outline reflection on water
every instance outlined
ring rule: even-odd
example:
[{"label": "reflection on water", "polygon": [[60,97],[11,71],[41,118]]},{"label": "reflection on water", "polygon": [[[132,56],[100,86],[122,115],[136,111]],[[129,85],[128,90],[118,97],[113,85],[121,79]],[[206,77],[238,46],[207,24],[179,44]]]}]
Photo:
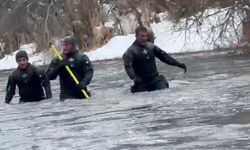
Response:
[{"label": "reflection on water", "polygon": [[[148,93],[130,94],[129,89],[131,82],[126,75],[121,62],[117,61],[95,64],[95,75],[93,83],[90,88],[93,94],[92,101],[78,100],[70,100],[63,102],[58,101],[59,88],[58,81],[52,81],[52,87],[54,94],[54,99],[36,103],[30,103],[18,105],[18,97],[14,97],[14,105],[0,104],[0,149],[31,149],[35,150],[52,149],[92,149],[101,150],[108,149],[112,150],[143,149],[150,150],[155,149],[159,150],[176,149],[250,149],[249,139],[250,135],[250,91],[250,64],[249,57],[212,56],[204,57],[186,56],[179,59],[188,65],[189,72],[185,75],[177,68],[167,66],[161,63],[159,65],[159,71],[169,79],[171,88],[166,90]],[[0,96],[3,103],[6,80],[8,73],[5,72],[0,74]]]}]

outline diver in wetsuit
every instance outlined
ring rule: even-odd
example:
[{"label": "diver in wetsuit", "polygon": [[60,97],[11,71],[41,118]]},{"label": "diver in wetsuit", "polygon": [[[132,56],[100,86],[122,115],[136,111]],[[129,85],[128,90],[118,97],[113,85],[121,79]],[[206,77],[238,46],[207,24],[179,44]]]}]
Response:
[{"label": "diver in wetsuit", "polygon": [[183,69],[185,73],[187,70],[186,65],[177,61],[161,49],[152,43],[148,43],[148,32],[147,28],[143,27],[138,27],[136,30],[136,39],[134,43],[128,49],[123,56],[124,63],[125,69],[130,79],[134,81],[134,85],[130,88],[132,93],[148,91],[163,90],[161,89],[169,88],[169,85],[167,81],[164,76],[158,74],[156,63],[155,57],[156,57],[166,64],[179,67]]},{"label": "diver in wetsuit", "polygon": [[46,99],[52,98],[50,83],[49,79],[47,77],[44,72],[38,69],[29,63],[28,60],[29,59],[27,53],[24,51],[19,51],[16,55],[16,61],[18,65],[18,68],[14,71],[12,73],[9,77],[6,90],[6,94],[5,103],[9,104],[15,94],[16,86],[18,86],[19,90],[20,99],[20,103],[29,102],[35,102],[40,101]]},{"label": "diver in wetsuit", "polygon": [[[57,58],[54,59],[49,66],[48,71],[47,69],[47,74],[50,80],[55,80],[59,75],[60,81],[60,98],[61,100],[70,99],[84,99],[86,98],[83,94],[81,90],[84,89],[90,96],[90,94],[87,90],[87,85],[89,85],[93,77],[93,73],[94,71],[91,63],[87,55],[83,54],[80,53],[77,48],[76,42],[76,38],[73,36],[67,36],[63,41],[63,51],[62,58],[63,56],[63,61],[61,61]],[[77,86],[74,81],[65,68],[65,65],[68,65],[75,75],[80,82],[81,83]]]}]

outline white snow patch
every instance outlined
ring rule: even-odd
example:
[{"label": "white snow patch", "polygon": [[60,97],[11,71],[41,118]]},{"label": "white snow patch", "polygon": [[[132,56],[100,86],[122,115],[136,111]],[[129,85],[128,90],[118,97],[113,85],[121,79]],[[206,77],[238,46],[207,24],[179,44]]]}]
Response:
[{"label": "white snow patch", "polygon": [[132,44],[135,39],[135,36],[133,35],[129,35],[125,36],[116,36],[110,40],[107,44],[102,47],[90,52],[86,53],[92,61],[101,60],[112,59],[117,58],[121,58],[122,56],[130,45]]},{"label": "white snow patch", "polygon": [[21,45],[20,50],[19,50],[10,55],[6,55],[3,59],[0,60],[0,70],[2,70],[13,69],[17,67],[17,65],[15,57],[16,53],[21,50],[25,50],[28,53],[29,57],[29,61],[30,63],[38,66],[40,65],[44,65],[43,57],[42,53],[38,54],[33,53],[36,51],[35,44],[27,44],[22,46]]},{"label": "white snow patch", "polygon": [[103,26],[113,28],[115,23],[114,21],[109,21],[104,23],[106,24]]},{"label": "white snow patch", "polygon": [[[224,34],[220,35],[220,31],[223,30],[219,26],[225,22],[227,18],[226,17],[227,10],[226,8],[222,10],[212,9],[206,10],[203,15],[204,16],[203,20],[201,24],[195,23],[190,29],[190,30],[185,32],[184,30],[180,31],[174,31],[173,28],[174,26],[180,29],[185,27],[186,23],[184,19],[179,22],[181,23],[176,24],[166,19],[167,14],[165,13],[158,14],[159,18],[162,19],[162,22],[157,24],[153,23],[151,26],[155,34],[156,38],[156,45],[157,45],[165,50],[170,53],[188,52],[192,52],[206,50],[212,50],[218,48],[227,48],[231,46],[235,46],[238,42],[237,35],[239,38],[241,37],[242,29],[241,23],[242,17],[240,13],[236,11],[233,15],[234,15],[234,22],[230,20],[227,24],[227,30]],[[220,40],[216,40],[216,42],[212,41],[221,36]],[[210,16],[216,12],[217,14],[212,16]],[[213,27],[217,27],[214,30]],[[219,10],[221,12],[217,13]],[[237,32],[233,29],[235,28]],[[209,16],[211,17],[205,17]]]}]

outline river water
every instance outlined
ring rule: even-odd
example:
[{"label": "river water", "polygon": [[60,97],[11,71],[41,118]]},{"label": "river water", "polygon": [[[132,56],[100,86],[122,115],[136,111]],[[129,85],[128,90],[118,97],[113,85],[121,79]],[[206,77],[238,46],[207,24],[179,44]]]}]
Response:
[{"label": "river water", "polygon": [[168,78],[171,89],[148,93],[130,94],[129,89],[131,82],[127,77],[123,68],[121,61],[114,61],[98,63],[95,64],[95,74],[93,82],[90,88],[92,92],[93,96],[90,101],[84,100],[70,100],[63,102],[58,101],[59,88],[58,81],[53,81],[52,86],[54,97],[53,99],[37,103],[18,104],[18,96],[15,97],[12,105],[3,104],[5,92],[4,90],[9,72],[0,72],[0,95],[1,99],[0,112],[0,149],[21,150],[52,150],[56,149],[63,150],[79,149],[100,150],[164,150],[169,149],[173,150],[186,149],[210,149],[223,150],[250,149],[250,57],[242,56],[207,55],[188,55],[184,56],[179,56],[179,60],[185,62],[189,69],[187,74],[182,73],[182,70],[159,63],[159,72]]}]

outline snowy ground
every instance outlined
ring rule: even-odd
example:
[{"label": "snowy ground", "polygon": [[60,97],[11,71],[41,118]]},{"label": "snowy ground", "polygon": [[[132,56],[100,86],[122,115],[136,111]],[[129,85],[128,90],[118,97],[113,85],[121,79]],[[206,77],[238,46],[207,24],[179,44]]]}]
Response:
[{"label": "snowy ground", "polygon": [[[24,50],[28,53],[29,57],[29,61],[33,64],[39,65],[43,65],[44,63],[44,59],[43,59],[44,57],[42,53],[38,54],[34,53],[35,51],[35,45],[33,44],[26,44],[28,45],[24,45],[20,47],[20,50]],[[6,55],[3,59],[0,60],[0,70],[4,70],[16,68],[17,66],[16,59],[15,61],[15,56],[18,51],[14,52],[14,53],[10,55]]]},{"label": "snowy ground", "polygon": [[[216,15],[218,16],[205,18],[205,19],[202,25],[198,27],[200,29],[199,33],[197,30],[197,26],[193,26],[188,32],[180,31],[174,31],[172,26],[176,26],[173,22],[162,19],[161,23],[153,23],[151,26],[155,34],[156,38],[155,44],[162,48],[164,50],[169,53],[175,53],[192,52],[215,49],[219,47],[229,47],[236,41],[236,36],[230,33],[226,34],[224,38],[225,40],[221,43],[213,44],[206,42],[211,40],[210,30],[212,26],[218,25],[224,18],[225,12],[221,11],[223,12]],[[111,39],[107,44],[102,47],[87,53],[92,61],[110,59],[121,58],[124,53],[128,47],[132,44],[136,37],[132,34],[124,36],[116,36]],[[42,54],[32,54],[35,52],[35,48],[33,44],[29,44],[21,47],[21,50],[25,50],[29,53],[31,63],[37,65],[46,65],[49,61],[49,57]],[[16,68],[15,55],[16,52],[11,55],[6,56],[0,60],[0,70]],[[220,33],[219,30],[215,30],[213,34],[216,36]],[[182,27],[185,22],[180,21],[180,22],[177,26]],[[209,13],[213,13],[214,10],[208,10],[206,15],[209,15]],[[163,16],[165,14],[158,14]]]}]

